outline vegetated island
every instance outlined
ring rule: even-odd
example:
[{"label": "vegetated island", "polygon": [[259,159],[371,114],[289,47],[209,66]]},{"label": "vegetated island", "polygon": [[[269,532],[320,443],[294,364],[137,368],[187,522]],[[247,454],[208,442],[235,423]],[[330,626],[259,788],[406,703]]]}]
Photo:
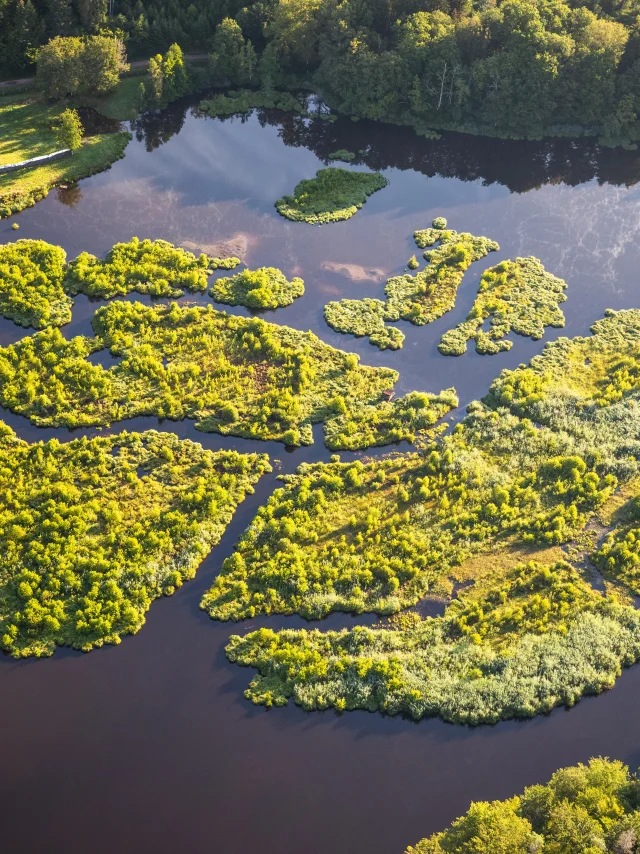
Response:
[{"label": "vegetated island", "polygon": [[407,848],[405,854],[512,854],[518,852],[548,852],[552,854],[595,854],[606,851],[615,854],[635,854],[640,837],[640,778],[620,761],[593,757],[587,765],[581,764],[556,770],[547,784],[528,786],[522,794],[502,801],[473,802],[465,815],[455,820],[445,831],[434,834]]},{"label": "vegetated island", "polygon": [[[565,322],[564,315],[558,305],[567,299],[563,291],[567,286],[566,282],[547,272],[539,260],[533,257],[504,261],[484,273],[480,281],[477,298],[465,321],[443,335],[437,349],[445,355],[462,355],[466,350],[468,340],[475,340],[476,350],[479,354],[494,354],[511,349],[513,342],[505,337],[511,332],[537,340],[542,337],[546,326],[561,328]],[[481,328],[489,318],[489,330]]]},{"label": "vegetated island", "polygon": [[[305,466],[261,510],[203,602],[213,615],[238,616],[275,608],[315,616],[331,610],[395,612],[430,594],[450,594],[453,581],[476,581],[449,604],[441,618],[404,613],[374,627],[330,632],[265,629],[231,638],[227,651],[229,659],[259,670],[245,695],[257,703],[284,705],[290,697],[306,709],[364,709],[419,718],[436,715],[451,722],[477,724],[534,715],[613,686],[622,668],[640,658],[640,614],[628,605],[624,560],[609,562],[612,544],[624,542],[629,525],[616,532],[617,517],[610,512],[639,495],[640,421],[638,415],[640,347],[640,310],[610,312],[592,327],[592,336],[553,341],[527,366],[503,372],[455,430],[419,454],[395,456],[377,461]],[[592,588],[581,556],[573,567],[567,560],[595,512],[614,526],[613,536],[595,559],[610,580],[603,595]]]},{"label": "vegetated island", "polygon": [[244,270],[232,277],[224,277],[216,280],[210,289],[209,294],[216,302],[233,305],[243,305],[252,309],[274,309],[292,304],[294,300],[304,294],[304,281],[296,276],[289,281],[279,269],[265,266],[254,271]]},{"label": "vegetated island", "polygon": [[72,296],[83,293],[93,298],[107,299],[134,291],[159,297],[179,297],[186,291],[203,292],[207,289],[208,278],[215,269],[231,269],[241,263],[238,258],[214,258],[202,254],[197,257],[190,252],[162,240],[140,240],[135,237],[127,243],[117,243],[103,260],[84,252],[71,262],[66,264],[66,253],[62,248],[39,240],[24,239],[0,246],[0,314],[21,325],[40,329],[50,326],[61,326],[71,321]]},{"label": "vegetated island", "polygon": [[476,237],[468,233],[460,233],[448,228],[446,218],[435,218],[431,228],[414,232],[414,238],[419,248],[438,246],[424,253],[428,263],[425,268],[414,275],[410,273],[388,279],[385,288],[385,300],[367,298],[359,300],[347,299],[329,302],[324,309],[325,320],[334,329],[342,333],[368,337],[370,342],[382,349],[400,349],[405,337],[401,330],[386,325],[387,321],[407,320],[415,325],[423,325],[437,319],[454,307],[457,291],[467,267],[499,248],[497,243],[485,237]]},{"label": "vegetated island", "polygon": [[253,109],[274,109],[304,115],[308,115],[306,107],[300,99],[291,93],[272,90],[253,90],[243,89],[220,94],[200,102],[199,110],[210,116],[223,118],[236,114],[244,114],[249,112]]},{"label": "vegetated island", "polygon": [[74,440],[64,444],[55,439],[29,445],[0,421],[0,488],[4,499],[0,511],[0,542],[3,558],[0,574],[0,648],[16,657],[51,655],[56,646],[71,646],[86,651],[107,643],[119,643],[122,635],[138,632],[153,599],[171,593],[194,575],[200,562],[220,539],[235,510],[269,466],[267,455],[204,450],[199,444],[156,431]]},{"label": "vegetated island", "polygon": [[297,184],[292,195],[287,195],[275,202],[275,206],[279,213],[290,220],[315,224],[335,222],[348,219],[355,215],[370,195],[386,186],[389,182],[381,173],[356,172],[339,168],[329,167],[318,171],[313,179],[304,179]]},{"label": "vegetated island", "polygon": [[[58,329],[47,329],[0,350],[0,404],[31,419],[37,425],[76,427],[102,425],[140,415],[174,419],[193,418],[199,430],[259,439],[274,439],[293,446],[313,443],[312,424],[324,422],[329,446],[355,448],[403,437],[411,440],[429,419],[428,414],[399,398],[389,403],[398,374],[391,369],[360,366],[358,356],[333,349],[312,334],[250,318],[234,317],[212,308],[183,304],[146,306],[139,303],[116,302],[98,309],[92,321],[95,337],[64,338]],[[90,355],[107,349],[120,360],[107,369],[90,361]],[[437,412],[443,412],[441,400]]]}]

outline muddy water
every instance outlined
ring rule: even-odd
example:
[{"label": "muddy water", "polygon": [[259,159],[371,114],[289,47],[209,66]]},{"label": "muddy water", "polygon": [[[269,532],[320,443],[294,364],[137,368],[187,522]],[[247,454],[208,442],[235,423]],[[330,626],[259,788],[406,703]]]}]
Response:
[{"label": "muddy water", "polygon": [[[241,695],[252,673],[227,663],[223,649],[230,633],[260,626],[304,626],[302,619],[273,618],[232,626],[213,622],[198,609],[200,598],[250,519],[275,486],[277,473],[327,456],[317,428],[314,446],[289,453],[276,443],[256,443],[197,433],[192,424],[133,419],[112,429],[168,429],[213,448],[268,451],[276,467],[240,509],[222,541],[200,568],[196,578],[171,598],[153,604],[142,632],[118,646],[83,655],[64,650],[44,662],[0,659],[0,822],[3,844],[10,852],[190,852],[294,854],[390,854],[447,824],[474,799],[500,798],[548,777],[556,767],[601,754],[640,764],[636,719],[640,688],[640,666],[627,671],[611,692],[536,720],[469,729],[426,720],[419,724],[367,714],[304,713],[295,707],[269,711],[252,707]],[[358,352],[365,362],[397,368],[401,392],[456,387],[463,403],[482,395],[497,372],[529,359],[544,343],[518,339],[510,353],[486,358],[471,352],[458,359],[441,357],[436,348],[441,333],[467,315],[482,271],[499,259],[532,254],[569,283],[565,330],[545,336],[584,334],[605,309],[640,306],[637,277],[640,255],[640,155],[600,149],[591,142],[506,143],[452,135],[437,141],[418,139],[411,131],[342,120],[334,124],[266,113],[223,121],[198,116],[185,105],[140,123],[123,161],[69,190],[56,192],[18,217],[19,233],[0,221],[0,241],[33,236],[63,245],[71,258],[85,249],[98,255],[131,236],[161,238],[204,250],[232,237],[250,266],[272,265],[305,279],[306,296],[266,318],[314,332],[333,345]],[[322,305],[341,296],[381,296],[386,277],[400,272],[415,249],[410,235],[441,214],[455,227],[499,240],[501,251],[472,266],[460,289],[455,310],[427,328],[400,324],[407,336],[403,351],[383,354],[366,342],[334,333],[323,322]],[[322,166],[327,154],[340,147],[363,152],[352,168],[381,168],[391,181],[351,221],[318,228],[281,219],[272,203]],[[23,417],[1,415],[24,439],[68,438],[79,433],[34,428]],[[88,334],[95,305],[80,297],[65,335]],[[0,320],[0,343],[16,342],[25,331]],[[372,621],[336,614],[321,624],[325,628]]]}]

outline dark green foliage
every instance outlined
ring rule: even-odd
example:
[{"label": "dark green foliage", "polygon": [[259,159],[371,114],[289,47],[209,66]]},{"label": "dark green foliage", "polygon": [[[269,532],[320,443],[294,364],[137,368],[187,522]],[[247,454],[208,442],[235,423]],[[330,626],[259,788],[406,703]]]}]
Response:
[{"label": "dark green foliage", "polygon": [[[312,424],[330,420],[347,411],[357,417],[361,407],[384,405],[381,394],[395,383],[398,374],[390,369],[359,366],[357,356],[333,349],[313,335],[251,319],[230,316],[213,308],[174,304],[151,307],[138,303],[116,302],[99,309],[93,318],[94,338],[77,337],[68,341],[56,330],[45,331],[0,350],[0,403],[29,417],[35,424],[75,426],[101,425],[138,415],[155,415],[161,418],[195,418],[198,429],[254,438],[282,440],[288,444],[312,444]],[[109,369],[90,363],[89,354],[108,348],[122,360]]]},{"label": "dark green foliage", "polygon": [[380,173],[360,172],[353,172],[338,168],[319,169],[314,179],[304,179],[297,184],[292,195],[278,200],[275,205],[279,213],[289,219],[313,224],[334,222],[348,219],[353,216],[371,194],[385,187],[389,181]]},{"label": "dark green foliage", "polygon": [[0,314],[23,326],[30,326],[40,329],[49,326],[61,326],[70,321],[72,301],[64,292],[63,283],[66,255],[63,249],[40,240],[19,240],[15,243],[10,243],[0,246]]},{"label": "dark green foliage", "polygon": [[246,270],[228,278],[221,278],[215,281],[210,290],[210,294],[216,302],[234,305],[244,305],[253,309],[273,309],[293,303],[294,299],[304,294],[304,284],[302,279],[295,277],[289,282],[282,272],[275,268],[261,268],[254,271]]},{"label": "dark green foliage", "polygon": [[199,104],[199,109],[213,117],[224,117],[239,113],[246,113],[255,108],[265,108],[278,109],[286,112],[299,113],[304,113],[306,109],[298,98],[288,92],[283,92],[259,90],[240,90],[221,94],[203,101]]},{"label": "dark green foliage", "polygon": [[139,631],[152,600],[163,594],[168,595],[193,576],[200,562],[219,540],[236,508],[269,465],[266,455],[242,455],[232,451],[206,452],[200,445],[155,432],[76,440],[62,444],[56,440],[32,445],[18,439],[9,428],[0,423],[0,490],[4,498],[0,510],[0,542],[3,558],[0,573],[0,647],[17,657],[52,655],[56,645],[70,645],[86,651],[106,643],[119,643],[122,635]]},{"label": "dark green foliage", "polygon": [[340,161],[350,163],[354,161],[356,157],[356,154],[346,149],[339,149],[327,155],[330,161]]},{"label": "dark green foliage", "polygon": [[[468,340],[475,340],[477,352],[481,354],[494,354],[511,349],[513,342],[505,338],[511,331],[537,340],[543,336],[545,326],[564,327],[564,316],[558,305],[566,300],[563,290],[567,287],[566,282],[548,273],[538,259],[530,257],[502,262],[484,273],[481,279],[477,297],[471,310],[465,321],[443,335],[438,348],[444,355],[462,355],[466,350]],[[488,330],[482,328],[488,319],[490,323]]]},{"label": "dark green foliage", "polygon": [[203,253],[198,258],[190,252],[162,240],[140,240],[134,236],[128,243],[115,244],[103,261],[84,251],[69,265],[65,280],[65,288],[70,294],[84,293],[92,297],[105,299],[135,291],[155,296],[174,297],[182,295],[185,290],[194,292],[206,290],[208,277],[215,266],[223,266],[218,259],[209,260]]},{"label": "dark green foliage", "polygon": [[640,783],[636,774],[630,774],[628,767],[619,762],[595,757],[587,763],[557,770],[547,785],[536,785],[526,788],[523,794],[503,801],[473,803],[465,815],[455,820],[447,830],[433,835],[408,848],[405,854],[516,854],[541,851],[550,854],[595,854],[606,851],[616,854],[634,854],[640,835],[640,812],[635,794]]},{"label": "dark green foliage", "polygon": [[174,42],[165,55],[158,54],[150,58],[148,68],[149,82],[145,87],[142,101],[145,109],[166,107],[170,103],[187,94],[191,89],[191,81],[180,46]]}]

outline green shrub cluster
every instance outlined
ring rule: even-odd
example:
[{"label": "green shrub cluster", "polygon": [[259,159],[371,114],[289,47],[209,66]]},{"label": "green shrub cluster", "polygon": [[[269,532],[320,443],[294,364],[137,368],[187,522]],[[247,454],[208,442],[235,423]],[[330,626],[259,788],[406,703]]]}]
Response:
[{"label": "green shrub cluster", "polygon": [[637,596],[640,596],[640,496],[635,495],[629,502],[621,519],[612,532],[608,534],[591,557],[592,561],[601,572],[607,577],[623,583]]},{"label": "green shrub cluster", "polygon": [[405,336],[398,328],[385,326],[386,312],[386,303],[377,299],[365,298],[360,300],[356,299],[345,299],[330,302],[324,306],[324,317],[329,326],[338,332],[354,335],[358,337],[368,336],[371,344],[377,346],[382,350],[389,349],[396,350],[402,347]]},{"label": "green shrub cluster", "polygon": [[304,284],[302,279],[294,277],[290,282],[278,268],[266,267],[254,271],[245,270],[232,277],[221,278],[215,281],[209,292],[216,302],[233,305],[242,305],[254,309],[273,309],[292,304],[295,298],[301,297],[304,293]]},{"label": "green shrub cluster", "polygon": [[[252,319],[230,316],[211,307],[172,304],[147,307],[139,303],[116,302],[97,310],[93,320],[95,338],[77,337],[67,341],[58,330],[46,330],[0,350],[0,403],[40,425],[77,426],[102,425],[134,416],[149,415],[172,419],[195,418],[198,429],[252,438],[280,440],[290,445],[312,444],[312,425],[350,413],[356,418],[361,407],[387,406],[382,393],[396,382],[397,373],[389,369],[360,366],[357,356],[333,349],[314,335]],[[107,348],[122,359],[109,369],[90,363],[88,355]]]},{"label": "green shrub cluster", "polygon": [[217,95],[200,103],[199,109],[213,117],[225,117],[240,113],[246,113],[255,108],[278,109],[287,112],[306,114],[306,108],[299,98],[288,92],[243,89]]},{"label": "green shrub cluster", "polygon": [[163,240],[140,240],[136,236],[127,243],[118,243],[108,253],[104,260],[83,251],[69,266],[65,284],[69,294],[84,293],[93,298],[106,299],[135,291],[159,297],[180,297],[185,290],[205,292],[207,285],[207,280],[214,267],[212,260],[202,253],[198,258],[193,253],[175,246]]},{"label": "green shrub cluster", "polygon": [[291,220],[313,224],[334,222],[348,219],[357,213],[370,195],[386,186],[388,181],[381,173],[355,172],[332,167],[319,170],[313,179],[304,179],[297,184],[292,195],[284,196],[275,203],[276,208],[281,215]]},{"label": "green shrub cluster", "polygon": [[[405,336],[398,328],[385,326],[386,321],[406,320],[416,325],[423,325],[435,320],[454,307],[458,287],[467,268],[475,261],[498,249],[498,244],[486,238],[446,229],[447,221],[441,217],[434,219],[432,228],[414,232],[414,237],[418,246],[422,248],[439,244],[436,248],[424,253],[429,264],[414,275],[410,273],[390,278],[385,285],[385,301],[367,298],[361,300],[345,299],[328,303],[325,307],[325,319],[330,326],[340,332],[369,337],[371,343],[383,349],[400,349]],[[409,268],[415,269],[413,264],[410,259]]]},{"label": "green shrub cluster", "polygon": [[3,557],[0,575],[0,647],[16,657],[51,655],[58,644],[88,651],[105,643],[119,643],[123,634],[138,632],[153,599],[170,594],[192,576],[210,548],[218,542],[236,508],[269,465],[267,455],[242,455],[232,451],[209,452],[197,444],[153,431],[62,442],[54,440],[32,444],[19,440],[9,428],[0,423],[0,489],[4,498],[0,512],[0,545]]},{"label": "green shrub cluster", "polygon": [[66,254],[61,247],[53,246],[41,240],[19,240],[0,246],[0,314],[22,326],[40,329],[49,326],[62,326],[70,321],[72,301],[63,291],[63,277],[65,268]]},{"label": "green shrub cluster", "polygon": [[634,854],[640,841],[640,780],[622,762],[593,757],[587,765],[581,764],[556,771],[546,785],[533,785],[525,789],[522,795],[500,801],[472,803],[467,813],[453,822],[446,830],[424,839],[407,849],[405,854],[515,854],[527,852],[544,852],[550,854],[600,854],[605,851],[614,854]]},{"label": "green shrub cluster", "polygon": [[[564,327],[564,316],[558,304],[567,300],[563,292],[567,286],[566,282],[545,271],[540,261],[532,256],[502,262],[484,273],[481,279],[476,300],[465,321],[443,335],[438,348],[444,355],[462,355],[466,350],[468,340],[475,340],[477,352],[481,354],[494,354],[511,349],[513,342],[505,337],[512,332],[537,340],[543,337],[545,326]],[[488,318],[490,322],[488,330],[482,328]]]},{"label": "green shrub cluster", "polygon": [[[423,453],[360,464],[333,464],[304,467],[277,492],[253,522],[202,604],[213,616],[225,619],[281,610],[315,618],[332,610],[394,612],[413,604],[434,588],[441,589],[454,568],[475,556],[569,543],[612,495],[619,480],[638,472],[638,443],[632,429],[635,387],[629,378],[623,400],[603,401],[610,384],[610,366],[640,355],[640,311],[611,312],[594,326],[592,337],[553,342],[527,366],[502,373],[483,402],[471,404],[467,417],[448,435],[430,444]],[[420,717],[434,714],[455,722],[479,723],[542,712],[612,686],[621,668],[640,658],[640,613],[592,590],[578,572],[549,552],[549,559],[509,568],[509,562],[488,563],[473,587],[448,606],[443,617],[423,619],[407,614],[373,629],[332,632],[259,632],[230,639],[229,658],[259,670],[246,695],[255,702],[284,704],[290,696],[304,708],[369,709]]]}]

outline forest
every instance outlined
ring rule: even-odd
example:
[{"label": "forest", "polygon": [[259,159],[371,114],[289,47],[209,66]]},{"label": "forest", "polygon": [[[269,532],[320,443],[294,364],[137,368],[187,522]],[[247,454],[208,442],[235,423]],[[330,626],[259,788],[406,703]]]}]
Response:
[{"label": "forest", "polygon": [[15,657],[51,655],[58,644],[88,651],[105,643],[119,643],[123,634],[136,633],[144,623],[146,613],[155,597],[171,594],[194,575],[199,564],[220,538],[238,505],[269,466],[267,455],[204,451],[201,445],[159,432],[131,433],[60,443],[57,439],[30,444],[17,438],[7,426],[0,423],[0,487],[4,498],[0,514],[0,541],[3,557],[0,579],[0,646]]},{"label": "forest", "polygon": [[515,854],[519,852],[544,852],[548,854],[596,854],[601,851],[616,854],[635,854],[640,837],[640,780],[621,761],[593,757],[588,763],[560,769],[554,773],[548,783],[529,786],[519,795],[500,801],[472,803],[466,814],[458,818],[444,831],[433,835],[407,848],[405,854]]},{"label": "forest", "polygon": [[478,0],[373,0],[369,2],[326,0],[263,0],[247,5],[236,1],[122,0],[111,9],[105,0],[5,0],[0,7],[0,52],[4,75],[28,74],[40,49],[51,37],[115,33],[125,41],[129,58],[147,58],[177,42],[184,51],[211,53],[210,83],[221,86],[280,87],[310,85],[340,111],[353,116],[413,125],[421,133],[433,128],[456,128],[499,136],[522,136],[596,134],[608,139],[629,140],[638,136],[640,61],[636,0],[621,3],[572,0],[494,0],[485,3]]},{"label": "forest", "polygon": [[[449,602],[442,616],[422,618],[419,612],[406,612],[372,627],[332,632],[264,629],[232,638],[227,649],[230,660],[259,669],[246,694],[254,703],[283,704],[291,697],[305,708],[366,709],[475,724],[540,713],[611,686],[622,668],[640,657],[640,616],[628,603],[635,586],[634,513],[637,504],[638,438],[632,422],[640,386],[640,372],[629,368],[639,359],[640,311],[609,312],[585,338],[557,339],[528,365],[502,372],[482,401],[470,404],[466,418],[444,437],[431,441],[420,455],[399,455],[365,464],[335,462],[300,468],[261,510],[202,602],[214,618],[233,619],[279,611],[317,618],[331,610],[398,612],[429,594]],[[606,516],[618,484],[629,484],[622,515],[613,514],[611,534],[593,558],[607,579],[604,594],[594,590],[586,568],[567,562],[589,519]],[[471,584],[451,598],[454,582]]]}]

